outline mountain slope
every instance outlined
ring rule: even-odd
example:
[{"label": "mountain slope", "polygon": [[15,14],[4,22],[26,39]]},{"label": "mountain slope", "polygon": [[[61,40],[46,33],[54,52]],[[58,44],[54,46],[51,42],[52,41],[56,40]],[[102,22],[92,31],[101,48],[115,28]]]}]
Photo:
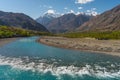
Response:
[{"label": "mountain slope", "polygon": [[47,25],[54,19],[58,17],[57,14],[49,13],[45,13],[44,15],[39,17],[39,18],[36,19],[37,22],[43,25],[47,28]]},{"label": "mountain slope", "polygon": [[48,26],[48,30],[49,30],[54,33],[61,33],[70,31],[74,31],[74,30],[85,22],[89,20],[92,16],[84,15],[82,14],[76,15],[72,13],[68,14],[66,14],[60,17],[56,18],[55,19],[51,21],[52,22],[47,25]]},{"label": "mountain slope", "polygon": [[118,5],[118,6],[110,10],[105,12],[102,14],[98,16],[97,16],[84,24],[77,29],[77,30],[82,31],[113,31],[120,30],[120,5]]},{"label": "mountain slope", "polygon": [[34,20],[28,16],[22,13],[16,13],[6,12],[0,11],[0,25],[4,25],[9,26],[18,27],[31,30],[42,31],[48,31],[44,26],[38,23]]}]

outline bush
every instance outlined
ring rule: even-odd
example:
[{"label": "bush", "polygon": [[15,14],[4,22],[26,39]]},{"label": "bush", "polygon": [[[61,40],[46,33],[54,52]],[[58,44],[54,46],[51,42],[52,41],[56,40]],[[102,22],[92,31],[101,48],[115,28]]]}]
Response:
[{"label": "bush", "polygon": [[21,29],[23,28],[10,27],[4,26],[0,26],[0,38],[4,38],[15,37],[23,37],[36,36],[46,35],[50,35],[50,33],[45,32],[41,32],[29,30]]}]

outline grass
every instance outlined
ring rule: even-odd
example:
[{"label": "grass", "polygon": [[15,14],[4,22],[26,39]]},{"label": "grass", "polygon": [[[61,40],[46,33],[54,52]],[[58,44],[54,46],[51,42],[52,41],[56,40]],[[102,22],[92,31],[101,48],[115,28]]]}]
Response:
[{"label": "grass", "polygon": [[116,39],[120,39],[120,31],[109,31],[105,32],[79,32],[67,33],[61,34],[57,34],[57,36],[61,36],[69,38],[87,38],[85,37],[94,38],[99,40],[103,40]]},{"label": "grass", "polygon": [[0,38],[4,38],[17,37],[22,37],[37,36],[60,36],[70,38],[89,38],[87,37],[92,38],[94,38],[99,40],[103,40],[116,39],[120,39],[120,31],[113,31],[99,32],[76,32],[68,33],[58,34],[54,34],[46,32],[41,32],[37,31],[27,30],[20,28],[12,27],[4,26],[0,26]]},{"label": "grass", "polygon": [[17,37],[25,37],[34,36],[38,36],[47,35],[48,36],[53,34],[46,32],[41,32],[29,30],[27,30],[20,28],[12,27],[4,26],[0,26],[0,38],[4,38]]}]

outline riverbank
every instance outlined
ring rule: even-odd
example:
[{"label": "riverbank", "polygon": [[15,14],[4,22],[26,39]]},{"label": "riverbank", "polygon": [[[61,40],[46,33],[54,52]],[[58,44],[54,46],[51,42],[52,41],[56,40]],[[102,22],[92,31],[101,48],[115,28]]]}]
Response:
[{"label": "riverbank", "polygon": [[99,40],[92,38],[71,38],[57,37],[52,37],[44,36],[46,37],[42,37],[37,41],[39,42],[50,46],[54,46],[57,47],[70,49],[83,51],[92,52],[103,53],[116,56],[120,56],[120,40]]},{"label": "riverbank", "polygon": [[3,38],[5,39],[0,39],[0,47],[5,45],[6,44],[7,44],[14,41],[18,39],[19,38]]}]

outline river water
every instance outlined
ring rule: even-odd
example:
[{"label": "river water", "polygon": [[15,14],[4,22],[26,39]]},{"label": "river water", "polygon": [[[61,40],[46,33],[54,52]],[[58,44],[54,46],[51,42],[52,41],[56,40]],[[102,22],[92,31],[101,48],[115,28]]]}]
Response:
[{"label": "river water", "polygon": [[8,44],[2,47],[0,47],[0,80],[120,80],[120,57],[118,57],[102,54],[95,53],[83,52],[72,50],[63,49],[54,47],[48,46],[38,43],[35,40],[39,37],[31,37],[27,38],[23,38],[16,41]]}]

